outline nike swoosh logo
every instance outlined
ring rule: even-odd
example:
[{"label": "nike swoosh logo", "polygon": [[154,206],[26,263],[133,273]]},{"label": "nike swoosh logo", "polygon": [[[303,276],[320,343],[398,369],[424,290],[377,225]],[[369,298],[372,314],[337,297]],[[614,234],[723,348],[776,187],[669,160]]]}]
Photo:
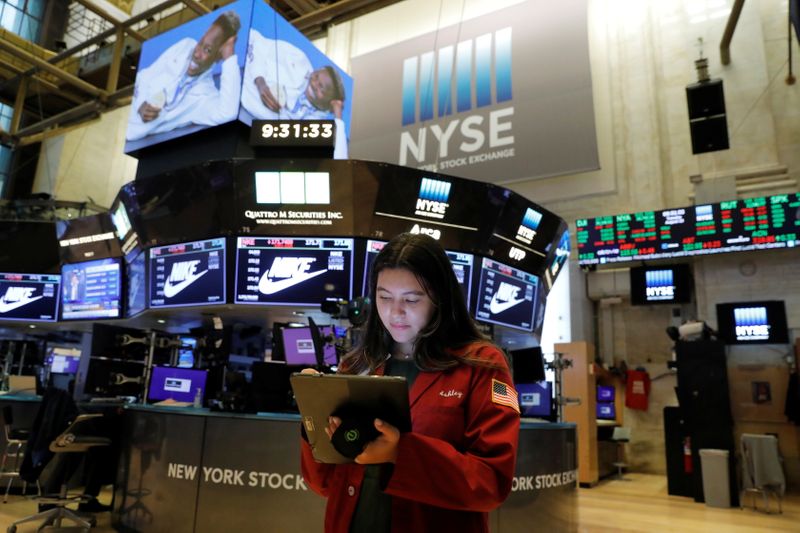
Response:
[{"label": "nike swoosh logo", "polygon": [[498,314],[524,301],[524,299],[512,300],[507,301],[503,302],[497,299],[497,294],[493,295],[493,296],[489,306],[489,309],[492,314]]},{"label": "nike swoosh logo", "polygon": [[296,274],[290,278],[279,281],[272,281],[268,276],[268,271],[263,275],[259,283],[259,292],[265,295],[270,295],[286,289],[323,273],[327,272],[327,268],[319,271],[308,273],[304,273]]},{"label": "nike swoosh logo", "polygon": [[10,311],[28,304],[39,299],[43,297],[43,295],[31,298],[14,302],[8,303],[4,301],[0,301],[0,313],[6,313]]},{"label": "nike swoosh logo", "polygon": [[207,270],[200,273],[195,274],[176,284],[171,284],[169,279],[165,282],[163,290],[165,297],[170,298],[174,297],[187,287],[206,273],[209,271]]}]

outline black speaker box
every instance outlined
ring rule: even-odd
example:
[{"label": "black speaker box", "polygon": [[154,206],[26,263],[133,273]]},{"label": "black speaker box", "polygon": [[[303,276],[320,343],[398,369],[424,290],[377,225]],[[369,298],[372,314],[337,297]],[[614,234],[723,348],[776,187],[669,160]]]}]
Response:
[{"label": "black speaker box", "polygon": [[689,118],[691,120],[725,114],[726,112],[724,97],[723,84],[722,80],[714,80],[693,84],[686,87]]},{"label": "black speaker box", "polygon": [[727,124],[725,114],[713,117],[690,121],[690,127],[692,147],[692,153],[697,154],[729,149],[729,142]]}]

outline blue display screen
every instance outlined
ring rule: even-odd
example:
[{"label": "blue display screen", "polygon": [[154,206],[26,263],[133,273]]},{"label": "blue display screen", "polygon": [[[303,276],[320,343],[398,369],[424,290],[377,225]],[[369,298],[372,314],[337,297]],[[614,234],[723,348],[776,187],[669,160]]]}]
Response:
[{"label": "blue display screen", "polygon": [[126,317],[130,317],[138,314],[145,310],[146,306],[146,284],[145,257],[145,253],[139,253],[127,266],[126,276],[127,278],[127,306]]},{"label": "blue display screen", "polygon": [[61,276],[57,275],[30,274],[0,273],[0,320],[51,321],[56,321],[58,316],[58,298]]},{"label": "blue display screen", "polygon": [[150,264],[150,306],[154,308],[206,305],[225,303],[226,299],[225,260],[225,238],[220,238],[152,248],[149,250]]},{"label": "blue display screen", "polygon": [[351,299],[353,239],[239,237],[237,247],[235,303],[250,304],[318,306],[327,297]]},{"label": "blue display screen", "polygon": [[62,265],[62,275],[63,285],[61,293],[62,307],[62,318],[66,320],[75,319],[120,318],[121,310],[121,258],[108,258],[99,260]]}]

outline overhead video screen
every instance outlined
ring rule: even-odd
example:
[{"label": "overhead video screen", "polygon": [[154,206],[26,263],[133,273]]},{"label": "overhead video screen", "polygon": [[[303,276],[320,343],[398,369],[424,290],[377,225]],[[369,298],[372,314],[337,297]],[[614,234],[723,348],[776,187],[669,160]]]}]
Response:
[{"label": "overhead video screen", "polygon": [[586,265],[638,260],[645,260],[715,253],[797,247],[800,243],[800,192],[686,207],[576,220],[579,264]]},{"label": "overhead video screen", "polygon": [[0,273],[0,320],[48,321],[53,323],[58,317],[59,292],[61,275]]},{"label": "overhead video screen", "polygon": [[352,269],[353,239],[295,238],[238,237],[237,244],[235,303],[249,304],[317,306],[327,297],[336,297],[349,300],[352,296]]},{"label": "overhead video screen", "polygon": [[218,238],[153,248],[149,249],[150,277],[149,299],[151,308],[207,305],[226,303],[225,285],[225,238]]},{"label": "overhead video screen", "polygon": [[63,320],[80,319],[117,318],[121,316],[121,258],[108,258],[92,261],[63,265],[62,270],[61,310]]},{"label": "overhead video screen", "polygon": [[479,320],[513,328],[530,331],[533,327],[535,304],[538,279],[533,275],[498,262],[488,258],[482,258],[478,298],[475,316]]}]

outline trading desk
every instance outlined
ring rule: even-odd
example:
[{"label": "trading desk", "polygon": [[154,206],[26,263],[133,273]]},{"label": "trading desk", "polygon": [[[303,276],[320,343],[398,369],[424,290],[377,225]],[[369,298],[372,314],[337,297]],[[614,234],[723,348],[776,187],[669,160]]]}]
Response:
[{"label": "trading desk", "polygon": [[[325,500],[308,489],[300,473],[300,418],[293,414],[263,414],[253,415],[210,412],[204,409],[132,405],[126,407],[122,439],[123,445],[113,511],[115,525],[122,531],[170,532],[265,531],[293,532],[322,531]],[[577,531],[576,494],[577,467],[575,425],[522,422],[518,460],[511,494],[505,503],[490,515],[491,531],[502,533],[530,531],[532,524],[544,531]]]}]

